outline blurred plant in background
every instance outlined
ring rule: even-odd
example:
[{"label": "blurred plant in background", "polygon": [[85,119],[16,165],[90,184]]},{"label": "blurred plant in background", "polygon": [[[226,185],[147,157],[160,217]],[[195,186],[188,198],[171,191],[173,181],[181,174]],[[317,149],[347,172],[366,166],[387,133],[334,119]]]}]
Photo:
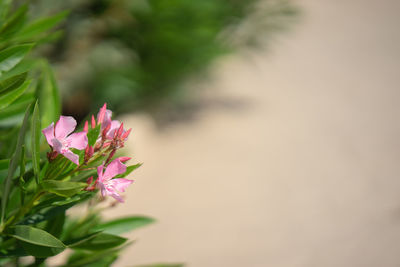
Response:
[{"label": "blurred plant in background", "polygon": [[64,102],[64,113],[81,119],[98,106],[107,101],[116,112],[143,111],[156,115],[178,106],[184,101],[189,93],[185,84],[188,79],[206,74],[209,66],[218,57],[244,47],[255,47],[270,40],[274,33],[287,27],[298,12],[288,0],[203,0],[199,1],[183,0],[74,0],[68,1],[36,0],[34,14],[51,11],[70,9],[71,13],[66,22],[64,36],[52,46],[42,51],[50,57],[56,68],[56,74],[59,79]]}]

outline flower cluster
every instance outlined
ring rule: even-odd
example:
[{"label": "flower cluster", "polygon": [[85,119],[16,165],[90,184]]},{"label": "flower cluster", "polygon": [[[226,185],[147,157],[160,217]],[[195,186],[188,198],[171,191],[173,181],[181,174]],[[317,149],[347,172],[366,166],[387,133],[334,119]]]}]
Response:
[{"label": "flower cluster", "polygon": [[[74,118],[70,116],[61,116],[56,124],[52,123],[42,131],[45,136],[47,141],[51,148],[51,152],[48,153],[48,158],[50,162],[54,161],[60,154],[77,165],[76,170],[82,170],[81,166],[89,166],[91,163],[96,162],[100,159],[104,159],[97,169],[98,178],[93,182],[93,177],[90,177],[87,181],[88,186],[84,189],[90,191],[99,189],[103,197],[109,195],[120,202],[124,202],[119,193],[124,191],[133,181],[125,178],[114,178],[114,177],[125,173],[127,168],[123,163],[131,159],[128,157],[120,157],[112,160],[117,150],[123,147],[132,129],[125,130],[123,124],[116,120],[112,120],[112,111],[108,110],[105,103],[97,115],[97,123],[93,114],[91,120],[91,129],[89,129],[89,122],[86,121],[82,132],[72,133],[75,129],[77,124]],[[94,141],[90,146],[88,138],[88,132],[96,133]],[[84,156],[80,163],[80,159],[75,150],[84,150]]]}]

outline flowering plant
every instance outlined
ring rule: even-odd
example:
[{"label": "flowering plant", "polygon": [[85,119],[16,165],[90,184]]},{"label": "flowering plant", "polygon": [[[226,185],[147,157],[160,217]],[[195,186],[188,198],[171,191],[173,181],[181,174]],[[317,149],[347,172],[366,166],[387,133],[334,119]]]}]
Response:
[{"label": "flowering plant", "polygon": [[[57,86],[50,66],[44,59],[31,56],[30,51],[39,45],[58,36],[56,32],[48,32],[66,16],[65,12],[31,22],[27,17],[28,5],[11,5],[11,1],[0,0],[0,200],[0,266],[46,266],[47,259],[65,251],[70,252],[66,262],[60,266],[109,266],[117,259],[119,252],[129,244],[127,238],[118,235],[151,223],[153,219],[142,216],[132,216],[106,221],[101,217],[101,212],[107,208],[124,201],[123,192],[133,182],[125,177],[140,166],[140,164],[126,165],[130,158],[118,156],[118,150],[123,147],[131,131],[118,121],[112,119],[112,112],[104,105],[97,114],[78,131],[75,118],[60,115],[61,105]],[[86,214],[75,217],[67,211],[78,205],[87,205]],[[107,207],[107,197],[112,203]]]},{"label": "flowering plant", "polygon": [[[124,178],[141,164],[125,166],[130,157],[116,157],[117,150],[123,147],[131,131],[124,129],[123,123],[111,119],[111,111],[106,109],[106,103],[100,110],[96,119],[92,116],[91,127],[87,121],[82,130],[74,133],[77,124],[74,118],[62,115],[56,123],[52,123],[41,131],[51,149],[47,153],[47,160],[40,159],[40,134],[39,107],[37,101],[33,108],[28,107],[19,135],[17,147],[14,155],[8,163],[9,167],[2,198],[0,257],[6,258],[33,255],[36,259],[35,264],[43,263],[47,258],[58,254],[67,249],[74,250],[68,261],[67,266],[85,266],[89,263],[111,262],[115,260],[118,252],[127,244],[127,239],[114,234],[152,223],[152,219],[141,216],[126,217],[103,223],[94,206],[109,196],[119,202],[124,202],[121,193],[134,181]],[[85,202],[89,204],[89,212],[86,217],[77,220],[65,213],[72,206]],[[31,137],[31,164],[26,164],[25,147],[21,144],[25,138],[27,122],[32,110]],[[14,178],[13,172],[17,169],[16,161],[19,161],[20,175]]]}]

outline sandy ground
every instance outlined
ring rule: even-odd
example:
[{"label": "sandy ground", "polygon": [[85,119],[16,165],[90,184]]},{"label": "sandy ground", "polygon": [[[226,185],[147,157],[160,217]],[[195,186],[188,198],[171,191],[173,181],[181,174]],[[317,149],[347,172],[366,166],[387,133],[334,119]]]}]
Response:
[{"label": "sandy ground", "polygon": [[340,1],[303,0],[298,2],[303,10],[302,20],[291,32],[280,38],[271,51],[254,55],[243,55],[227,59],[216,68],[217,79],[208,85],[218,98],[240,100],[247,104],[234,108],[210,108],[202,111],[198,119],[190,123],[176,124],[159,132],[148,117],[140,115],[123,119],[134,129],[129,146],[136,159],[146,164],[132,176],[136,182],[128,191],[127,203],[109,212],[110,217],[123,214],[146,214],[158,219],[158,223],[129,235],[138,242],[125,252],[115,266],[132,266],[136,264],[160,262],[184,262],[191,267],[240,267],[245,266],[298,267],[377,267],[400,266],[400,119],[399,91],[400,77],[400,0]]}]

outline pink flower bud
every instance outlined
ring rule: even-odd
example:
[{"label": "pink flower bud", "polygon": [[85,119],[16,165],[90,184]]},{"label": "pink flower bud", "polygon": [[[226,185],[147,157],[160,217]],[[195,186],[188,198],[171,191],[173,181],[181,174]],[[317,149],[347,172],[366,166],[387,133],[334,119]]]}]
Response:
[{"label": "pink flower bud", "polygon": [[130,160],[132,158],[128,157],[118,157],[120,158],[116,158],[121,162],[122,162],[122,163]]},{"label": "pink flower bud", "polygon": [[94,116],[95,115],[92,115],[91,120],[91,127],[93,130],[96,126],[96,122]]},{"label": "pink flower bud", "polygon": [[116,149],[113,149],[110,153],[105,163],[105,164],[109,164],[108,163],[112,158],[115,154],[116,153]]},{"label": "pink flower bud", "polygon": [[105,114],[106,114],[106,104],[105,102],[103,106],[100,110],[98,118],[98,124],[103,123]]},{"label": "pink flower bud", "polygon": [[86,121],[84,125],[83,132],[84,130],[87,134],[88,130],[88,121]]},{"label": "pink flower bud", "polygon": [[111,145],[111,142],[107,142],[103,144],[103,148],[105,148]]},{"label": "pink flower bud", "polygon": [[111,124],[109,124],[106,126],[107,127],[103,129],[102,134],[103,138],[105,138],[107,134],[111,127]]},{"label": "pink flower bud", "polygon": [[131,127],[129,130],[128,130],[124,133],[123,134],[121,137],[123,140],[126,140],[128,137],[132,129]]},{"label": "pink flower bud", "polygon": [[122,122],[117,132],[117,136],[120,137],[123,132],[123,124]]}]

